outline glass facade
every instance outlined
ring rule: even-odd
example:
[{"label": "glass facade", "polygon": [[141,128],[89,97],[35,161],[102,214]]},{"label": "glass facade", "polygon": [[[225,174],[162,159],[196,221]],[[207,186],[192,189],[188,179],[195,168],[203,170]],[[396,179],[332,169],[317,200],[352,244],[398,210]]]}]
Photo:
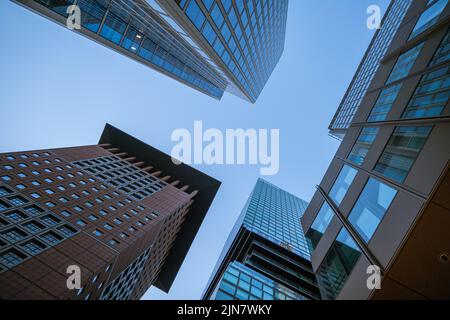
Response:
[{"label": "glass facade", "polygon": [[257,184],[250,199],[243,223],[244,227],[253,232],[278,245],[282,246],[303,257],[309,260],[310,254],[306,240],[300,224],[300,220],[308,204],[308,203],[289,193],[265,181],[260,179]]},{"label": "glass facade", "polygon": [[376,179],[370,178],[363,191],[356,203],[348,219],[352,225],[357,231],[364,241],[368,243],[372,237],[387,211],[397,193],[396,190],[380,182]]},{"label": "glass facade", "polygon": [[401,183],[403,183],[407,176],[421,150],[426,142],[428,137],[432,130],[432,127],[398,127],[394,132],[387,145],[385,150],[381,156],[374,170],[380,173],[386,177]]},{"label": "glass facade", "polygon": [[[417,88],[403,115],[403,118],[420,118],[440,116],[444,110],[450,98],[450,67],[445,66],[423,75]],[[448,31],[441,45],[430,63],[430,67],[450,61],[450,35]]]},{"label": "glass facade", "polygon": [[411,4],[413,0],[394,0],[383,21],[382,27],[375,35],[343,99],[329,127],[332,133],[335,130],[346,130],[350,125],[363,99],[372,80],[380,65],[380,61],[386,53],[399,26]]},{"label": "glass facade", "polygon": [[336,299],[343,287],[348,277],[351,273],[358,260],[361,255],[361,250],[347,231],[343,228],[330,248],[317,273],[318,281],[323,298],[331,300]]},{"label": "glass facade", "polygon": [[313,252],[317,246],[321,239],[323,235],[326,231],[334,216],[334,213],[332,209],[328,204],[329,203],[324,202],[316,218],[306,235],[307,241],[311,252]]},{"label": "glass facade", "polygon": [[397,98],[400,91],[402,87],[402,84],[397,84],[382,91],[368,119],[368,122],[384,121],[387,117],[388,113],[390,112],[393,105]]},{"label": "glass facade", "polygon": [[233,262],[228,267],[213,298],[215,300],[264,300],[268,301],[273,300],[307,300],[307,299],[286,287],[277,283],[268,278],[237,262]]},{"label": "glass facade", "polygon": [[190,42],[181,35],[173,31],[172,27],[161,18],[161,12],[151,10],[151,6],[146,6],[134,0],[121,1],[101,0],[43,0],[33,0],[65,18],[67,15],[66,11],[69,5],[76,4],[81,10],[81,26],[88,31],[87,35],[94,39],[105,39],[109,46],[115,49],[124,49],[129,57],[144,63],[192,87],[217,99],[221,98],[227,86],[227,81],[195,48],[194,44]]},{"label": "glass facade", "polygon": [[361,132],[353,148],[348,157],[348,160],[358,165],[362,165],[369,151],[371,146],[375,140],[377,136],[379,131],[379,127],[364,127]]},{"label": "glass facade", "polygon": [[386,85],[391,83],[407,77],[412,69],[417,58],[420,53],[424,43],[421,43],[408,51],[402,54],[398,59],[388,79]]},{"label": "glass facade", "polygon": [[415,26],[410,36],[410,40],[414,38],[428,29],[437,23],[441,14],[447,5],[449,0],[438,0],[436,1],[429,1],[427,5],[427,9],[423,12]]},{"label": "glass facade", "polygon": [[288,4],[288,0],[235,0],[175,0],[195,27],[209,44],[226,67],[228,71],[253,102],[258,98],[265,85],[278,62],[284,50],[284,46]]},{"label": "glass facade", "polygon": [[357,170],[347,165],[344,165],[328,196],[334,201],[337,206],[339,206],[347,193],[357,174]]}]

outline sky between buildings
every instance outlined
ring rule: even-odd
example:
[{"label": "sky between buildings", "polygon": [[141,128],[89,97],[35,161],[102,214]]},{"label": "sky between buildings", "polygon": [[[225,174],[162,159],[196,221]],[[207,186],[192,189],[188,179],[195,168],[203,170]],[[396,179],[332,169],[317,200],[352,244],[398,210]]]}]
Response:
[{"label": "sky between buildings", "polygon": [[[205,129],[214,128],[222,130],[239,128],[280,129],[280,172],[276,175],[265,179],[309,202],[323,176],[338,146],[338,142],[328,136],[328,125],[337,108],[374,33],[366,27],[368,5],[379,5],[385,13],[389,0],[290,0],[285,53],[256,104],[252,105],[227,93],[220,103],[206,96],[94,42],[67,30],[9,1],[1,0],[0,5],[0,37],[2,44],[0,51],[0,152],[27,150],[96,144],[106,121],[168,154],[174,145],[170,138],[174,129],[185,128],[192,131],[195,120],[201,120]],[[259,176],[259,166],[194,166],[224,183],[217,196],[180,271],[169,296],[152,287],[143,299],[199,299],[225,242]]]}]

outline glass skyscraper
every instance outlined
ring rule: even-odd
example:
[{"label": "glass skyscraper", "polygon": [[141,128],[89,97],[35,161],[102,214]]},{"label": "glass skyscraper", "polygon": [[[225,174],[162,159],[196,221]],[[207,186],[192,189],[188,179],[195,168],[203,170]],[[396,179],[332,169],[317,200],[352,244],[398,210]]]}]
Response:
[{"label": "glass skyscraper", "polygon": [[221,99],[225,90],[253,103],[256,101],[283,53],[288,5],[288,0],[215,0],[46,0],[13,0],[18,3],[64,26],[76,23],[77,12],[80,13],[80,29],[73,29],[85,36],[214,98]]},{"label": "glass skyscraper", "polygon": [[261,179],[257,183],[247,203],[230,236],[204,294],[203,299],[214,300],[299,300],[320,299],[320,295],[311,266],[309,249],[300,224],[300,220],[306,208],[308,203],[281,189]]},{"label": "glass skyscraper", "polygon": [[[357,107],[345,131],[345,137],[317,191],[301,219],[311,251],[312,263],[323,298],[344,300],[355,299],[449,299],[450,270],[449,266],[450,238],[448,230],[450,219],[449,187],[450,183],[450,107],[450,0],[415,0],[396,23],[398,31],[388,31],[392,40],[388,50],[377,58],[379,66],[371,70],[366,79],[373,79],[364,87],[370,87],[357,101]],[[369,276],[374,274],[374,266],[379,270],[381,289],[367,285]],[[393,1],[388,17],[403,4],[401,11],[407,8],[407,1]],[[390,25],[386,21],[379,33]]]}]

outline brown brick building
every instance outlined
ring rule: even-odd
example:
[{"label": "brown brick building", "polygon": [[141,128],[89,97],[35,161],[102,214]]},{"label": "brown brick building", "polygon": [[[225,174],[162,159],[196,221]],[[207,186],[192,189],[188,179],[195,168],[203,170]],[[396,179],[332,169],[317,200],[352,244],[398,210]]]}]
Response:
[{"label": "brown brick building", "polygon": [[[152,284],[167,292],[170,288],[206,213],[220,185],[218,181],[185,165],[175,166],[169,156],[147,145],[107,124],[98,145],[58,149],[0,154],[0,299],[139,299]],[[81,268],[81,289],[69,290],[66,283],[69,276],[67,269],[71,264]]]}]

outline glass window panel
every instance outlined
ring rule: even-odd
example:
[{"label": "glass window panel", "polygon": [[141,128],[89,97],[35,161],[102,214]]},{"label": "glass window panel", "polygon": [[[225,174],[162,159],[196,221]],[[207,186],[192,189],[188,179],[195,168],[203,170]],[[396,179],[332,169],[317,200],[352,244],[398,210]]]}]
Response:
[{"label": "glass window panel", "polygon": [[358,165],[362,165],[369,151],[371,146],[375,140],[377,136],[379,131],[379,127],[364,127],[361,132],[361,133],[356,142],[351,152],[348,157],[348,160]]},{"label": "glass window panel", "polygon": [[308,231],[306,235],[310,251],[314,251],[333,218],[334,217],[334,213],[330,206],[325,202],[322,206],[314,222],[311,227]]},{"label": "glass window panel", "polygon": [[410,40],[415,37],[427,30],[437,22],[442,12],[447,5],[449,0],[440,0],[423,12],[415,26],[410,37]]},{"label": "glass window panel", "polygon": [[348,277],[351,273],[358,260],[361,255],[361,251],[346,229],[343,228],[329,250],[317,273],[317,277],[323,298],[332,300],[337,297],[345,284]]},{"label": "glass window panel", "polygon": [[450,30],[449,30],[444,38],[444,39],[438,50],[434,56],[429,66],[433,66],[442,63],[447,62],[450,58]]},{"label": "glass window panel", "polygon": [[122,47],[132,52],[136,53],[138,50],[142,42],[143,36],[143,35],[136,30],[134,28],[130,27],[127,32],[122,43]]},{"label": "glass window panel", "polygon": [[400,183],[403,183],[425,143],[433,127],[398,127],[394,132],[378,162],[374,170],[380,173],[386,177],[394,180]]},{"label": "glass window panel", "polygon": [[336,205],[340,205],[352,183],[358,171],[348,165],[344,165],[334,185],[329,194],[330,198],[334,201]]},{"label": "glass window panel", "polygon": [[396,190],[382,183],[375,179],[370,178],[363,191],[355,205],[349,217],[350,222],[360,235],[367,244],[372,237],[397,193]]},{"label": "glass window panel", "polygon": [[429,73],[423,76],[416,90],[403,115],[403,118],[415,118],[432,117],[441,115],[449,100],[450,96],[450,67],[444,67],[440,69]]},{"label": "glass window panel", "polygon": [[402,83],[397,85],[393,86],[383,90],[380,94],[380,96],[377,101],[368,119],[368,122],[382,121],[386,119],[389,112],[390,112],[393,105],[397,98],[400,91],[402,87]]},{"label": "glass window panel", "polygon": [[97,33],[100,27],[103,18],[106,12],[106,8],[94,1],[83,0],[79,0],[77,3],[81,10],[81,22],[82,26],[86,28],[95,33]]},{"label": "glass window panel", "polygon": [[101,31],[100,35],[116,44],[119,44],[126,29],[127,24],[123,21],[113,13],[109,12],[106,18]]},{"label": "glass window panel", "polygon": [[415,62],[424,44],[423,42],[416,46],[400,56],[397,61],[395,65],[387,82],[388,84],[406,77],[409,73],[414,65]]},{"label": "glass window panel", "polygon": [[196,27],[196,28],[200,30],[205,20],[205,17],[203,13],[198,5],[195,0],[191,0],[186,10],[186,14],[192,22]]}]

